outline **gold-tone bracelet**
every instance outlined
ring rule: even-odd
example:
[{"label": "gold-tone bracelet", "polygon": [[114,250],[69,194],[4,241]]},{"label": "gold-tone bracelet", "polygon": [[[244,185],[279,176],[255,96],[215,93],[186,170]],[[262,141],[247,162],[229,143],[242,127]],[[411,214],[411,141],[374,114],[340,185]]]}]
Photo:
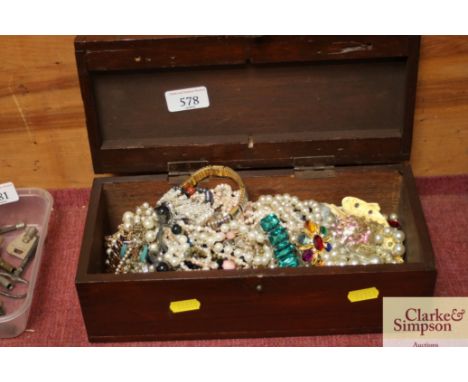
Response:
[{"label": "gold-tone bracelet", "polygon": [[194,188],[202,181],[208,178],[213,177],[229,178],[237,184],[239,188],[239,201],[238,205],[231,209],[227,215],[221,216],[214,215],[207,223],[211,228],[217,227],[227,222],[235,217],[241,211],[242,211],[248,201],[248,198],[246,189],[242,179],[235,171],[228,167],[216,165],[212,165],[201,168],[191,175],[181,186],[184,190],[189,190]]}]

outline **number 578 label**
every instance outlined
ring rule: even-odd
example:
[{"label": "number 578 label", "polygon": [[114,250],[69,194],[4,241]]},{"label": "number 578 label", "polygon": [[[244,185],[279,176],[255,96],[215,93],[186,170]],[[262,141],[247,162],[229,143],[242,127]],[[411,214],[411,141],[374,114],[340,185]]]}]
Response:
[{"label": "number 578 label", "polygon": [[200,87],[189,88],[176,90],[166,91],[165,96],[169,112],[176,112],[197,109],[210,107],[210,104],[206,87],[202,86]]}]

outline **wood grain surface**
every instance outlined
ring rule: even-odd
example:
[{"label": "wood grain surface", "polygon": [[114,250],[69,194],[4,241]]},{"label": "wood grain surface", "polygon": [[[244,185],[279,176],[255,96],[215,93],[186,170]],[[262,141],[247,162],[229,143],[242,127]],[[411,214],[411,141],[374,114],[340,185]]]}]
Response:
[{"label": "wood grain surface", "polygon": [[[17,187],[39,187],[50,188],[89,187],[94,176],[86,133],[84,116],[74,58],[73,36],[0,36],[0,182],[13,181]],[[411,162],[416,176],[468,173],[468,36],[427,36],[422,39],[412,155]]]}]

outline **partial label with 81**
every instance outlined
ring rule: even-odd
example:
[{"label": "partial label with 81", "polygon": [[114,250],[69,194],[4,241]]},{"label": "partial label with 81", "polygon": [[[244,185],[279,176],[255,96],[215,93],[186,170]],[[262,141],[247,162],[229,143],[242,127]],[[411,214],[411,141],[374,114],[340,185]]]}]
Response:
[{"label": "partial label with 81", "polygon": [[210,104],[206,87],[202,86],[201,87],[189,88],[176,90],[166,91],[165,96],[169,112],[176,112],[197,109],[210,107]]},{"label": "partial label with 81", "polygon": [[19,200],[19,197],[14,186],[12,182],[7,182],[9,183],[0,184],[0,205],[16,202]]}]

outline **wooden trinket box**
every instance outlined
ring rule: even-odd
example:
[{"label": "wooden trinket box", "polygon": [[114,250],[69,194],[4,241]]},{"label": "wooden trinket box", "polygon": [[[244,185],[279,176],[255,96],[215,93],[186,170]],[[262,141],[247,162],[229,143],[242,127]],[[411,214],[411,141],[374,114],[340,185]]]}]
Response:
[{"label": "wooden trinket box", "polygon": [[[315,335],[337,333],[360,333],[380,331],[382,327],[382,296],[432,296],[436,277],[433,252],[409,162],[419,54],[419,37],[257,36],[147,37],[142,38],[78,37],[75,43],[77,63],[95,172],[119,174],[125,176],[97,178],[93,184],[76,279],[76,285],[89,341],[115,341]],[[240,171],[252,201],[262,194],[284,193],[339,204],[344,196],[352,195],[381,205],[383,212],[397,212],[406,234],[406,263],[400,264],[218,271],[171,272],[117,275],[104,273],[104,235],[115,232],[123,214],[145,201],[153,203],[173,184],[178,183],[192,171],[206,164],[223,164]],[[203,87],[209,99],[209,106],[170,113],[165,96],[168,91]],[[376,287],[379,297],[351,303],[348,292]],[[194,299],[199,302],[197,309],[174,314],[170,303]]]}]

